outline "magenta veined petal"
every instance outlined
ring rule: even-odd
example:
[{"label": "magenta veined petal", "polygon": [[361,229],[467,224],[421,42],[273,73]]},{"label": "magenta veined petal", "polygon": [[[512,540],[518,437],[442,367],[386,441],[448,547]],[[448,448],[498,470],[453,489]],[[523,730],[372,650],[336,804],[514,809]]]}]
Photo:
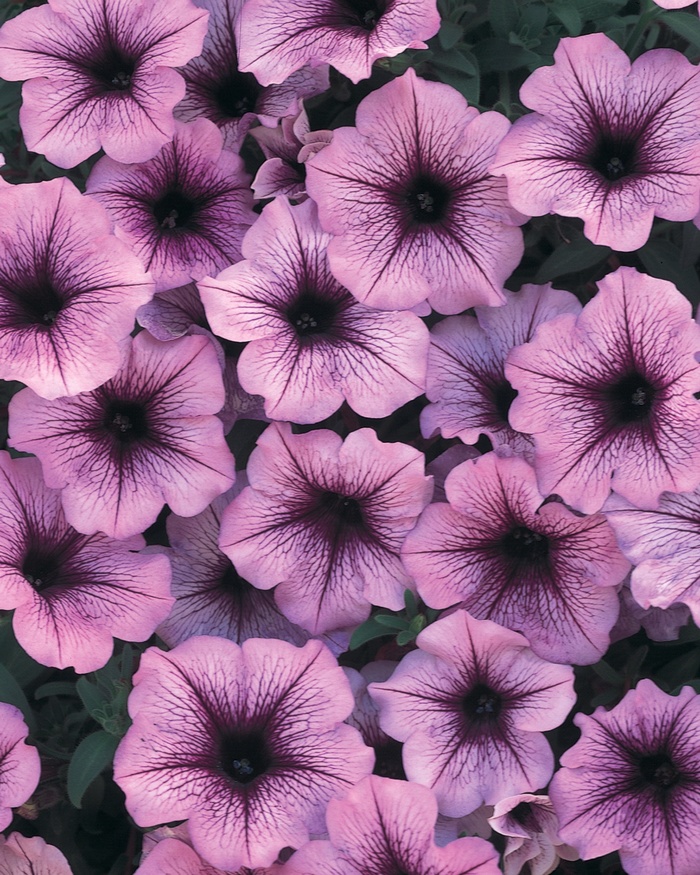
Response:
[{"label": "magenta veined petal", "polygon": [[11,809],[20,806],[26,802],[35,790],[39,781],[41,769],[39,754],[36,748],[25,743],[29,730],[19,709],[10,704],[0,703],[0,789],[0,828],[6,829],[12,821],[13,815]]}]

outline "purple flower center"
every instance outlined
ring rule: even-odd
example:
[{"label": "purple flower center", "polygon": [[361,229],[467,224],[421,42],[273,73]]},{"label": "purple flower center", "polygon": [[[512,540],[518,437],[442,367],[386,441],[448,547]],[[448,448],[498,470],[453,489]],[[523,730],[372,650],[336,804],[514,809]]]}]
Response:
[{"label": "purple flower center", "polygon": [[477,683],[463,698],[461,702],[462,711],[472,725],[489,725],[497,722],[502,708],[502,698],[497,692],[485,684]]},{"label": "purple flower center", "polygon": [[656,389],[639,373],[634,372],[624,376],[606,390],[606,397],[610,410],[611,417],[616,424],[626,425],[647,420],[652,410],[657,393]]},{"label": "purple flower center", "polygon": [[119,401],[111,401],[105,411],[103,422],[104,427],[118,444],[125,445],[135,443],[146,437],[149,431],[147,415],[144,406],[138,403]]},{"label": "purple flower center", "polygon": [[53,326],[64,304],[63,296],[57,291],[47,276],[38,276],[27,280],[26,284],[19,283],[16,287],[3,289],[4,295],[12,301],[16,307],[15,324],[22,326],[32,325],[40,328],[49,329]]},{"label": "purple flower center", "polygon": [[216,85],[212,92],[212,97],[217,108],[224,118],[240,118],[247,113],[254,112],[260,94],[261,88],[253,74],[236,71],[231,72]]},{"label": "purple flower center", "polygon": [[339,0],[338,5],[343,16],[351,26],[358,26],[368,31],[372,31],[376,26],[379,20],[386,11],[387,4],[385,0]]},{"label": "purple flower center", "polygon": [[503,538],[500,545],[506,556],[512,559],[535,562],[546,559],[549,554],[549,541],[547,537],[524,526],[514,526]]},{"label": "purple flower center", "polygon": [[632,139],[621,138],[603,134],[599,138],[589,159],[590,163],[595,170],[607,180],[613,182],[635,171],[636,159],[636,146]]},{"label": "purple flower center", "polygon": [[364,527],[364,519],[361,506],[356,499],[332,492],[327,491],[320,494],[319,507],[336,525],[339,530],[346,529],[358,529]]},{"label": "purple flower center", "polygon": [[124,92],[130,89],[133,75],[136,69],[135,59],[123,52],[117,46],[110,46],[102,51],[101,55],[88,66],[89,71],[106,91]]},{"label": "purple flower center", "polygon": [[405,197],[412,223],[421,225],[438,223],[444,219],[451,199],[449,191],[445,185],[433,177],[427,174],[419,174],[413,180],[407,190]]},{"label": "purple flower center", "polygon": [[523,801],[513,808],[510,813],[511,817],[519,824],[526,828],[536,831],[539,830],[539,825],[530,803]]},{"label": "purple flower center", "polygon": [[665,790],[677,784],[680,778],[680,774],[674,765],[670,757],[663,753],[642,757],[639,762],[639,768],[642,778],[648,783],[662,790]]},{"label": "purple flower center", "polygon": [[294,303],[288,309],[286,315],[289,323],[294,329],[300,338],[321,334],[328,333],[333,326],[338,310],[335,302],[314,293],[308,292],[298,297]]},{"label": "purple flower center", "polygon": [[41,591],[57,583],[60,574],[61,564],[59,557],[52,551],[40,548],[30,548],[26,554],[22,563],[21,572],[24,577],[37,591]]},{"label": "purple flower center", "polygon": [[220,765],[223,772],[234,782],[238,784],[247,785],[266,772],[272,764],[272,757],[262,732],[257,731],[239,733],[233,732],[225,734],[222,739],[220,749]]},{"label": "purple flower center", "polygon": [[157,201],[153,207],[153,213],[161,229],[170,230],[185,226],[192,218],[196,211],[196,205],[190,198],[178,191],[170,191]]}]

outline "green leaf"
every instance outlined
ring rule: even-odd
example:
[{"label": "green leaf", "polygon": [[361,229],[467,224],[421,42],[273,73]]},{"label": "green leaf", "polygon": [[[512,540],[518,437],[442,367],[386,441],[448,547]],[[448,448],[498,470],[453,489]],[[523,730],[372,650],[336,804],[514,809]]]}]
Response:
[{"label": "green leaf", "polygon": [[373,618],[376,623],[382,626],[399,631],[404,630],[408,628],[408,623],[405,618],[399,616],[386,614],[376,614]]},{"label": "green leaf", "polygon": [[660,679],[665,681],[672,687],[689,683],[696,678],[697,673],[700,668],[700,647],[695,647],[693,650],[666,663],[660,671],[656,674],[654,679]]},{"label": "green leaf", "polygon": [[67,778],[67,790],[70,801],[77,808],[81,808],[82,797],[90,784],[112,763],[119,739],[104,731],[100,730],[83,739],[77,747],[69,764]]},{"label": "green leaf", "polygon": [[551,12],[561,23],[566,29],[570,36],[576,36],[580,35],[583,25],[582,17],[578,9],[573,5],[567,2],[559,2],[551,5]]},{"label": "green leaf", "polygon": [[396,638],[396,641],[399,646],[404,646],[412,642],[416,638],[415,633],[410,630],[406,630],[399,633]]},{"label": "green leaf", "polygon": [[25,694],[21,687],[13,676],[4,665],[0,664],[0,701],[6,703],[13,705],[21,711],[32,735],[36,729],[36,723],[33,710],[30,706]]},{"label": "green leaf", "polygon": [[57,681],[47,683],[42,685],[35,691],[34,698],[37,700],[53,696],[76,696],[76,691],[75,684],[68,682]]},{"label": "green leaf", "polygon": [[497,72],[505,72],[532,65],[536,67],[542,63],[539,55],[521,46],[513,45],[505,39],[494,38],[481,41],[473,47],[473,53],[477,60],[482,73]]},{"label": "green leaf", "polygon": [[349,645],[350,650],[357,649],[366,643],[372,640],[383,637],[391,636],[393,634],[386,627],[376,624],[373,617],[372,617],[356,628],[351,637]]},{"label": "green leaf", "polygon": [[86,709],[91,716],[98,712],[101,712],[109,702],[109,698],[95,685],[88,681],[86,677],[82,676],[78,680],[76,684],[76,689]]},{"label": "green leaf", "polygon": [[623,678],[621,674],[614,669],[602,659],[599,662],[591,666],[594,672],[602,679],[615,686],[622,686],[623,682]]},{"label": "green leaf", "polygon": [[700,20],[696,14],[691,14],[684,12],[677,12],[665,12],[659,17],[660,22],[670,28],[676,34],[684,39],[696,48],[700,48]]},{"label": "green leaf", "polygon": [[517,31],[520,36],[527,35],[530,39],[535,38],[539,38],[542,34],[545,28],[549,13],[547,7],[540,3],[535,2],[523,7],[521,11],[521,21]]},{"label": "green leaf", "polygon": [[464,36],[464,31],[463,27],[453,21],[443,20],[441,24],[438,36],[439,44],[443,50],[448,51],[454,47]]},{"label": "green leaf", "polygon": [[611,253],[610,247],[595,245],[583,236],[579,236],[558,246],[543,263],[540,267],[535,277],[535,283],[546,283],[558,277],[592,267],[604,261]]},{"label": "green leaf", "polygon": [[412,619],[417,615],[418,609],[418,605],[415,594],[409,589],[404,590],[404,602],[407,614]]},{"label": "green leaf", "polygon": [[577,9],[581,17],[584,22],[591,21],[596,22],[598,29],[605,30],[603,20],[614,14],[626,5],[627,0],[572,0],[571,4]]},{"label": "green leaf", "polygon": [[519,19],[518,6],[515,0],[490,0],[489,7],[489,20],[494,33],[499,37],[507,38],[510,32],[515,31],[517,27]]},{"label": "green leaf", "polygon": [[700,302],[700,280],[693,265],[684,266],[681,250],[667,240],[659,238],[648,241],[637,253],[647,273],[655,277],[671,281],[692,303],[696,304]]},{"label": "green leaf", "polygon": [[470,76],[474,76],[478,74],[478,69],[472,57],[472,60],[464,53],[457,49],[451,49],[450,51],[436,52],[432,61],[433,66],[447,68],[461,72]]}]

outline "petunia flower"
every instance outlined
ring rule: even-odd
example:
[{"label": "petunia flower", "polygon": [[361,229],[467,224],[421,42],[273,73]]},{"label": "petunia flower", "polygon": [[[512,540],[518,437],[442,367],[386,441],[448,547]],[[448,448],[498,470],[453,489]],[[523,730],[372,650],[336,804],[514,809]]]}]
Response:
[{"label": "petunia flower", "polygon": [[700,488],[691,493],[675,494],[663,493],[657,510],[641,510],[618,496],[611,496],[604,506],[604,512],[617,537],[622,550],[635,566],[631,580],[631,591],[636,601],[645,609],[652,607],[666,608],[681,601],[691,609],[696,624],[700,622]]},{"label": "petunia flower", "polygon": [[518,875],[522,872],[528,875],[550,875],[557,867],[560,859],[577,861],[578,853],[562,842],[558,835],[558,821],[551,802],[547,796],[522,794],[499,801],[488,821],[498,833],[508,837],[503,855],[504,875]]},{"label": "petunia flower", "polygon": [[240,72],[238,60],[238,48],[241,44],[240,15],[245,0],[196,0],[197,5],[209,11],[209,25],[201,54],[190,61],[180,70],[188,85],[185,95],[175,109],[175,116],[185,121],[193,121],[201,116],[211,119],[222,131],[226,148],[237,152],[251,127],[259,122],[274,128],[278,119],[295,114],[299,99],[316,95],[327,89],[329,81],[327,66],[298,69],[283,82],[265,87],[250,73]]},{"label": "petunia flower", "polygon": [[286,617],[314,635],[362,622],[369,615],[371,603],[400,611],[405,588],[413,585],[398,556],[401,543],[432,494],[432,479],[424,475],[424,458],[421,452],[401,443],[382,444],[370,428],[353,432],[344,440],[326,428],[295,436],[288,424],[274,423],[261,435],[248,463],[247,473],[250,484],[225,510],[222,521],[220,546],[242,575],[255,586],[265,590],[277,585],[276,602]]},{"label": "petunia flower", "polygon": [[434,0],[361,0],[357,3],[346,0],[309,0],[302,6],[291,0],[248,0],[242,11],[240,21],[240,69],[253,74],[264,85],[281,82],[305,65],[331,64],[355,83],[370,76],[373,63],[381,58],[394,56],[409,48],[416,49],[427,48],[423,41],[435,35],[440,27],[440,17]]},{"label": "petunia flower", "polygon": [[242,387],[250,394],[266,398],[265,411],[270,418],[304,423],[319,422],[337,410],[345,400],[359,415],[381,418],[423,393],[429,333],[415,313],[379,313],[362,306],[330,273],[326,251],[331,237],[319,227],[315,205],[310,201],[293,207],[282,197],[268,205],[246,236],[243,246],[244,261],[198,283],[210,325],[217,335],[239,342],[249,341],[238,362],[238,374]]},{"label": "petunia flower", "polygon": [[506,305],[498,308],[475,307],[475,317],[466,314],[445,319],[432,328],[425,393],[431,402],[421,412],[421,430],[428,438],[440,432],[446,438],[458,437],[467,444],[476,444],[481,434],[487,435],[495,448],[503,452],[531,455],[533,445],[531,437],[516,432],[509,424],[508,413],[516,393],[506,378],[504,372],[505,360],[511,349],[531,340],[538,326],[557,315],[580,312],[581,306],[572,294],[548,286],[525,285],[517,294],[504,290]]},{"label": "petunia flower", "polygon": [[188,0],[50,0],[48,5],[29,9],[4,24],[0,32],[0,76],[11,81],[25,80],[20,121],[27,146],[63,169],[75,166],[102,148],[114,160],[129,163],[149,160],[174,136],[173,106],[185,95],[185,81],[174,69],[200,53],[207,26],[207,13]]},{"label": "petunia flower", "polygon": [[86,183],[86,192],[104,206],[117,228],[117,234],[126,241],[152,275],[158,292],[178,287],[236,262],[241,258],[240,246],[244,235],[256,217],[252,209],[252,196],[242,160],[238,155],[222,150],[222,135],[213,123],[201,117],[190,125],[177,124],[172,142],[166,144],[154,158],[143,164],[120,164],[107,156],[96,163]]},{"label": "petunia flower", "polygon": [[583,218],[585,235],[595,243],[625,251],[639,249],[648,239],[654,215],[677,222],[694,218],[700,204],[700,72],[678,51],[663,49],[648,51],[631,64],[625,53],[604,33],[562,39],[554,53],[555,65],[537,68],[520,89],[520,101],[535,112],[518,119],[500,146],[490,172],[507,176],[509,198],[515,208],[530,216],[552,213]]},{"label": "petunia flower", "polygon": [[[12,808],[22,806],[36,789],[39,781],[41,769],[39,754],[35,747],[27,744],[28,728],[19,709],[10,704],[0,702],[0,829],[5,829],[11,824],[13,816]],[[4,863],[2,843],[0,845],[0,866]]]},{"label": "petunia flower", "polygon": [[305,188],[306,173],[305,162],[332,141],[333,130],[311,131],[307,114],[303,106],[303,102],[299,100],[299,111],[296,116],[283,118],[277,126],[272,128],[262,126],[251,130],[251,135],[258,143],[266,159],[260,167],[252,183],[253,191],[257,199],[285,196],[298,202],[308,199]]},{"label": "petunia flower", "polygon": [[610,712],[599,706],[592,715],[577,714],[573,720],[582,732],[579,741],[561,756],[561,766],[551,784],[550,795],[560,823],[559,835],[587,860],[618,850],[623,868],[628,875],[694,875],[697,871],[697,849],[700,842],[700,697],[690,686],[683,687],[678,696],[671,696],[661,691],[651,680],[643,679]]},{"label": "petunia flower", "polygon": [[251,639],[240,645],[216,637],[191,638],[168,653],[152,648],[143,655],[128,706],[133,723],[115,754],[114,778],[126,794],[126,808],[140,827],[186,819],[195,850],[211,865],[231,872],[241,867],[270,866],[284,846],[298,847],[308,840],[309,832],[323,830],[323,817],[328,801],[372,771],[373,752],[362,744],[358,731],[342,723],[352,709],[352,696],[347,681],[329,650],[318,641],[310,641],[301,649],[283,641]]},{"label": "petunia flower", "polygon": [[224,425],[224,429],[227,434],[239,418],[255,419],[269,421],[264,412],[264,399],[260,396],[252,396],[243,389],[238,378],[237,363],[244,345],[223,340],[214,336],[210,329],[196,283],[189,284],[154,295],[153,299],[139,309],[136,314],[138,322],[158,340],[167,341],[189,334],[200,334],[209,337],[215,348],[222,370],[226,402],[218,414]]},{"label": "petunia flower", "polygon": [[369,693],[379,703],[381,727],[391,736],[404,743],[403,758],[407,778],[434,789],[441,813],[457,817],[471,812],[484,802],[494,804],[507,796],[536,790],[548,783],[554,769],[554,757],[542,732],[560,725],[575,702],[572,667],[548,663],[533,654],[525,637],[488,621],[475,619],[461,609],[423,629],[416,641],[419,649],[404,656],[391,678],[383,683],[369,685]]},{"label": "petunia flower", "polygon": [[[158,842],[155,846],[142,860],[134,875],[230,875],[232,874],[211,866],[188,844],[175,838],[167,838]],[[276,875],[281,871],[278,863],[268,867],[257,867],[254,875]],[[238,875],[250,875],[250,871],[242,867]]]},{"label": "petunia flower", "polygon": [[135,312],[153,296],[153,283],[134,254],[112,234],[108,216],[102,207],[80,193],[68,179],[3,187],[0,225],[0,379],[22,381],[47,399],[91,390],[115,375],[121,361],[121,347],[133,329]]},{"label": "petunia flower", "polygon": [[620,601],[620,612],[618,620],[610,633],[611,644],[633,635],[642,628],[649,639],[659,642],[678,640],[682,627],[686,626],[690,620],[691,614],[689,609],[685,604],[675,603],[664,609],[656,607],[643,608],[634,598],[630,590],[629,581],[625,581],[618,594]]},{"label": "petunia flower", "polygon": [[518,393],[508,416],[514,429],[534,435],[539,488],[543,494],[558,493],[566,503],[585,514],[599,511],[611,488],[638,507],[655,509],[662,491],[691,491],[700,484],[700,407],[692,394],[700,389],[700,368],[694,356],[700,349],[700,327],[692,321],[690,304],[670,282],[640,274],[635,269],[623,267],[601,279],[598,293],[578,315],[561,315],[540,326],[532,341],[511,351],[506,362],[506,376]]},{"label": "petunia flower", "polygon": [[520,261],[523,250],[522,234],[516,226],[525,220],[508,203],[505,181],[490,175],[487,169],[510,124],[499,112],[480,113],[449,85],[419,79],[411,68],[403,75],[367,96],[357,108],[356,127],[335,129],[332,142],[307,162],[307,192],[317,202],[322,228],[335,236],[329,247],[330,270],[363,304],[382,309],[409,309],[425,301],[441,313],[453,314],[476,305],[496,306],[504,303],[503,283]]},{"label": "petunia flower", "polygon": [[499,875],[497,851],[483,839],[469,837],[456,840],[443,847],[437,847],[434,840],[437,806],[434,794],[428,789],[415,784],[372,775],[364,779],[346,793],[342,798],[331,800],[326,814],[330,841],[314,841],[304,846],[293,855],[283,869],[291,875],[316,875],[321,872],[331,875],[384,875],[401,872],[416,875]]},{"label": "petunia flower", "polygon": [[537,488],[535,472],[522,458],[501,458],[491,453],[453,468],[444,485],[449,504],[429,504],[402,546],[402,560],[415,579],[421,598],[432,608],[443,609],[457,604],[479,619],[489,619],[525,635],[537,656],[559,663],[589,664],[600,660],[610,644],[609,633],[619,615],[616,587],[628,573],[631,566],[619,550],[614,535],[603,514],[586,517],[576,516],[560,502],[546,502]]},{"label": "petunia flower", "polygon": [[27,653],[40,663],[61,668],[72,666],[81,673],[100,669],[111,656],[114,636],[126,641],[146,641],[168,614],[174,602],[170,595],[170,566],[165,556],[142,556],[137,551],[146,545],[141,535],[117,542],[101,534],[83,535],[67,524],[61,505],[60,491],[44,486],[39,460],[34,458],[12,459],[3,451],[0,455],[0,609],[14,611],[13,626],[17,640]]},{"label": "petunia flower", "polygon": [[259,590],[245,580],[218,546],[221,518],[224,510],[245,485],[245,478],[239,477],[235,487],[217,498],[201,513],[187,519],[170,513],[166,521],[169,547],[154,547],[149,550],[162,553],[169,558],[173,570],[172,591],[176,599],[174,607],[158,628],[159,635],[170,648],[195,635],[215,635],[241,643],[249,638],[277,638],[300,646],[308,640],[309,635],[287,620],[276,607],[272,590]]},{"label": "petunia flower", "polygon": [[48,844],[40,837],[27,838],[18,832],[13,832],[7,838],[0,836],[0,875],[73,875],[72,870],[64,854],[56,847]]},{"label": "petunia flower", "polygon": [[225,397],[215,349],[207,337],[191,336],[163,344],[142,331],[134,338],[115,377],[92,392],[46,402],[29,389],[22,390],[10,400],[10,439],[12,446],[39,456],[48,487],[62,489],[62,501],[67,521],[84,535],[100,531],[114,538],[129,538],[152,525],[165,502],[177,514],[189,517],[202,511],[215,497],[230,488],[235,478],[235,462],[225,443],[220,420],[215,416]]}]

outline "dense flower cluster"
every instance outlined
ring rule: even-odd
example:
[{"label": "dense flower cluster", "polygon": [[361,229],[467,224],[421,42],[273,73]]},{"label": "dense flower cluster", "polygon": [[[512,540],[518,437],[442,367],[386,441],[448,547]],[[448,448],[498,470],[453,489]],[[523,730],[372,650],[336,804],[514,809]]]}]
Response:
[{"label": "dense flower cluster", "polygon": [[23,84],[17,136],[0,165],[0,835],[0,875],[251,875],[591,875],[600,857],[631,875],[699,875],[700,793],[700,314],[700,76],[697,14],[615,1],[600,31],[583,3],[459,3],[448,0],[17,0],[0,24],[0,77]]}]

